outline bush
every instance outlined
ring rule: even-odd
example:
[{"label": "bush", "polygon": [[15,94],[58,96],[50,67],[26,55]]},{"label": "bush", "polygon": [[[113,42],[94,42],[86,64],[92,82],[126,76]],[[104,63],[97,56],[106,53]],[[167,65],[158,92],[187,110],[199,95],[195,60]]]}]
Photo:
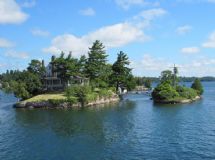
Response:
[{"label": "bush", "polygon": [[197,95],[198,97],[197,91],[191,88],[184,87],[180,86],[177,86],[177,89],[176,89],[180,96],[187,99],[192,99],[196,97]]},{"label": "bush", "polygon": [[153,91],[152,94],[152,98],[156,100],[168,100],[173,99],[177,97],[179,97],[179,95],[177,91],[168,83],[163,83],[159,84]]},{"label": "bush", "polygon": [[82,104],[82,107],[86,102],[87,104],[88,99],[87,101],[87,95],[91,93],[92,93],[92,88],[90,86],[86,85],[83,86],[79,85],[75,85],[73,86],[72,86],[66,89],[66,94],[65,94],[67,98],[68,101],[71,101],[71,97],[74,97],[78,99],[76,100]]},{"label": "bush", "polygon": [[195,79],[195,80],[192,85],[191,88],[192,88],[197,91],[198,95],[202,95],[204,91],[203,87],[200,80],[199,79]]}]

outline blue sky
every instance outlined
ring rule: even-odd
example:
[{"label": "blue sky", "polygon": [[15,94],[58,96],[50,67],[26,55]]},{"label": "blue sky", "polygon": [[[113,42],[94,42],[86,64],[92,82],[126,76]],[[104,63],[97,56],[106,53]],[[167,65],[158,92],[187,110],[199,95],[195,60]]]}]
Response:
[{"label": "blue sky", "polygon": [[116,59],[117,53],[121,50],[128,54],[135,75],[144,76],[158,76],[162,70],[169,69],[175,64],[179,67],[180,76],[215,76],[215,58],[214,54],[215,46],[215,0],[92,0],[88,1],[84,0],[62,0],[58,1],[48,0],[0,0],[0,72],[4,72],[8,69],[24,69],[31,59],[45,59],[47,64],[52,54],[58,55],[62,51],[67,52],[72,51],[75,57],[86,54],[93,41],[97,40],[101,40],[104,44],[109,55],[108,59],[111,64]]}]

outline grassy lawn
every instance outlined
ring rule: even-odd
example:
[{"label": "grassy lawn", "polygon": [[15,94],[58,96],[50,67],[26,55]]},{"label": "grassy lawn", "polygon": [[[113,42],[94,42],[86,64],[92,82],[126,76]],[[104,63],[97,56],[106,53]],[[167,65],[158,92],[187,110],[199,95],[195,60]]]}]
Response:
[{"label": "grassy lawn", "polygon": [[25,102],[34,102],[47,101],[51,99],[52,100],[59,100],[66,99],[66,96],[65,98],[64,93],[56,93],[54,94],[44,94],[35,96],[29,99],[25,100]]}]

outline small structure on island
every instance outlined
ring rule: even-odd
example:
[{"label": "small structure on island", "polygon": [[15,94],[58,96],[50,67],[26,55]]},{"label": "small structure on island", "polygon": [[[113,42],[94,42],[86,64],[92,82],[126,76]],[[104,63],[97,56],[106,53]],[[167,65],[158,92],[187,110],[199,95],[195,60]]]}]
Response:
[{"label": "small structure on island", "polygon": [[119,85],[118,90],[118,92],[121,96],[121,94],[125,94],[129,91],[127,89],[124,85],[120,84],[122,85]]},{"label": "small structure on island", "polygon": [[50,62],[46,68],[45,74],[43,78],[43,87],[45,91],[61,91],[70,86],[76,84],[84,85],[89,83],[89,79],[84,77],[78,76],[72,76],[67,80],[62,80],[64,79],[60,78],[59,73],[54,71],[52,62],[51,64]]}]

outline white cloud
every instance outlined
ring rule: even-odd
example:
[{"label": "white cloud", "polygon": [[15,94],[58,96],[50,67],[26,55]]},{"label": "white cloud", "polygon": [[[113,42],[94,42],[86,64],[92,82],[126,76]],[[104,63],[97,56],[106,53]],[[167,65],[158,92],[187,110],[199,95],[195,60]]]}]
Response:
[{"label": "white cloud", "polygon": [[[174,64],[174,62],[168,61],[168,60],[164,58],[160,58],[154,57],[149,54],[144,54],[143,58],[142,58],[139,60],[132,61],[131,66],[133,69],[133,73],[138,76],[159,76],[162,71],[165,70],[171,70]],[[204,57],[200,57],[189,61],[190,62],[184,63],[179,63],[175,65],[178,67],[179,67],[179,75],[182,76],[205,76],[214,75],[215,73],[215,67],[214,69],[215,62],[215,58]]]},{"label": "white cloud", "polygon": [[22,11],[19,5],[17,4],[15,0],[0,0],[0,24],[18,24],[24,22],[26,19],[27,21],[28,15],[26,13],[22,12]]},{"label": "white cloud", "polygon": [[96,13],[94,9],[92,8],[87,8],[85,9],[79,11],[79,12],[81,15],[88,16],[94,16]]},{"label": "white cloud", "polygon": [[165,15],[167,13],[166,10],[165,10],[161,8],[157,8],[153,9],[145,10],[141,12],[136,16],[133,18],[144,18],[146,20],[151,20],[157,17],[159,17]]},{"label": "white cloud", "polygon": [[31,8],[35,6],[36,4],[36,0],[27,0],[29,1],[26,0],[25,2],[21,4],[21,7],[27,8]]},{"label": "white cloud", "polygon": [[185,47],[187,48],[182,48],[181,51],[182,53],[187,54],[195,54],[200,52],[200,49],[197,47]]},{"label": "white cloud", "polygon": [[116,4],[122,8],[126,10],[130,8],[132,6],[144,6],[149,5],[155,7],[159,6],[161,4],[158,2],[151,2],[144,0],[115,0]]},{"label": "white cloud", "polygon": [[145,26],[139,24],[146,23],[148,27],[150,25],[152,20],[157,17],[163,15],[165,11],[161,9],[153,9],[151,10],[147,10],[142,12],[136,16],[132,18],[133,19],[129,22],[125,22],[112,25],[103,27],[100,28],[95,31],[89,33],[85,35],[78,37],[72,34],[68,34],[60,35],[54,38],[51,43],[51,46],[47,48],[43,49],[43,51],[48,53],[57,54],[61,53],[61,51],[67,52],[71,51],[73,52],[73,56],[78,56],[87,53],[88,49],[92,44],[95,40],[99,40],[104,43],[104,44],[108,49],[110,48],[121,47],[133,42],[140,41],[146,41],[150,39],[150,37],[146,35],[145,36],[144,30]]},{"label": "white cloud", "polygon": [[92,44],[95,40],[99,40],[103,42],[107,48],[109,48],[120,47],[132,42],[141,40],[143,41],[148,39],[148,38],[142,31],[128,23],[121,23],[110,26],[103,27],[95,31],[81,37],[77,37],[71,34],[67,34],[58,36],[52,40],[52,46],[43,50],[46,52],[57,54],[61,53],[61,51],[63,51],[67,52],[71,51],[73,52],[73,56],[78,56],[87,53],[88,49]]},{"label": "white cloud", "polygon": [[8,40],[4,39],[5,38],[0,38],[0,48],[9,48],[14,46],[14,44]]},{"label": "white cloud", "polygon": [[167,11],[161,8],[157,8],[153,9],[145,10],[141,12],[135,16],[134,16],[132,20],[138,27],[143,28],[147,27],[151,25],[151,21],[156,18],[160,17],[166,14],[167,12]]},{"label": "white cloud", "polygon": [[47,37],[51,34],[49,32],[44,30],[38,29],[33,29],[32,28],[31,33],[35,36]]},{"label": "white cloud", "polygon": [[185,26],[181,26],[176,29],[176,31],[179,35],[183,35],[191,31],[192,29],[193,28],[189,25],[183,25]]},{"label": "white cloud", "polygon": [[207,41],[208,42],[203,43],[202,46],[206,48],[215,48],[215,31],[211,33]]},{"label": "white cloud", "polygon": [[141,75],[139,74],[143,73],[143,75],[147,75],[147,73],[152,72],[160,73],[162,71],[170,68],[173,64],[171,63],[166,62],[166,60],[162,58],[155,58],[153,57],[149,54],[145,54],[144,54],[142,59],[141,57],[141,60],[132,61],[131,66],[134,70],[133,71],[135,75]]},{"label": "white cloud", "polygon": [[10,50],[6,52],[5,55],[7,57],[9,57],[19,59],[28,59],[29,57],[28,53],[22,52],[18,52],[14,50]]},{"label": "white cloud", "polygon": [[118,5],[123,8],[126,9],[130,8],[130,6],[135,5],[141,5],[145,4],[145,0],[115,0],[117,4]]}]

